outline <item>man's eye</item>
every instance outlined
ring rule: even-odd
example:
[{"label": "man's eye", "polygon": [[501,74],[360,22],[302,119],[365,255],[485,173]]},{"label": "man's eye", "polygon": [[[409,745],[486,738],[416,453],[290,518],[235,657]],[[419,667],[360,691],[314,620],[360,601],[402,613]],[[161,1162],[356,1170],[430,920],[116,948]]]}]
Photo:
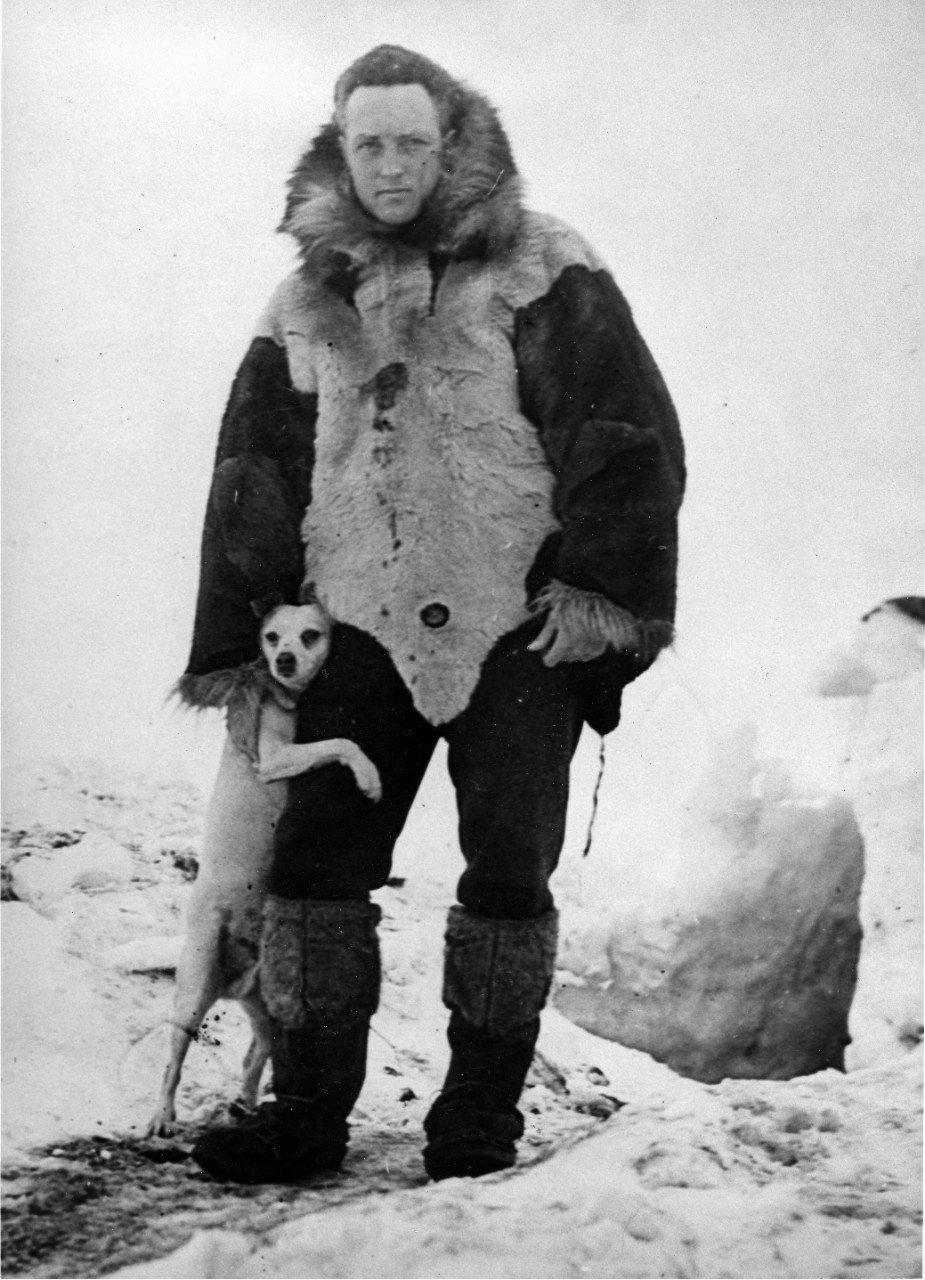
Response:
[{"label": "man's eye", "polygon": [[270,644],[275,646],[279,640],[279,634],[273,631],[266,633],[265,640]]},{"label": "man's eye", "polygon": [[305,648],[309,648],[315,645],[321,637],[320,631],[308,629],[302,632],[300,638],[302,644]]}]

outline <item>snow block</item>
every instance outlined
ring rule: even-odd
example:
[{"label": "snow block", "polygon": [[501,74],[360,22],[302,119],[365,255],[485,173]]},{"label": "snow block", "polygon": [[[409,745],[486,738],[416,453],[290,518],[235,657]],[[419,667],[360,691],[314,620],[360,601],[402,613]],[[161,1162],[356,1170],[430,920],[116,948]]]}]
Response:
[{"label": "snow block", "polygon": [[183,933],[183,917],[190,890],[186,883],[166,880],[155,884],[133,884],[126,888],[113,888],[101,893],[70,892],[54,903],[51,912],[55,920],[61,927],[67,949],[77,955],[95,957],[122,944],[152,937],[174,936]]},{"label": "snow block", "polygon": [[162,937],[137,938],[136,939],[113,948],[103,954],[101,961],[104,966],[126,972],[172,972],[176,970],[185,939],[181,936]]},{"label": "snow block", "polygon": [[40,911],[46,911],[73,889],[89,890],[115,887],[129,882],[134,871],[130,852],[102,832],[94,832],[73,845],[21,857],[11,869],[12,888],[17,898]]},{"label": "snow block", "polygon": [[[863,937],[856,991],[849,1017],[851,1040],[845,1059],[849,1070],[883,1064],[921,1044],[923,1033],[923,800],[923,643],[925,626],[889,602],[872,611],[858,626],[851,643],[833,652],[816,678],[818,694],[844,700],[836,705],[845,709],[843,779],[865,843],[865,868],[859,908]],[[866,672],[866,683],[856,678],[857,671]]]},{"label": "snow block", "polygon": [[681,1074],[709,1083],[733,1076],[783,1079],[843,1065],[848,1012],[855,981],[860,939],[857,909],[862,870],[862,842],[850,806],[839,797],[801,796],[780,767],[760,763],[754,756],[754,731],[748,725],[720,747],[709,773],[690,798],[687,817],[679,827],[680,848],[666,851],[680,870],[677,886],[656,899],[619,901],[606,911],[563,904],[559,969],[553,1002],[564,1015],[591,1032],[646,1052]]}]

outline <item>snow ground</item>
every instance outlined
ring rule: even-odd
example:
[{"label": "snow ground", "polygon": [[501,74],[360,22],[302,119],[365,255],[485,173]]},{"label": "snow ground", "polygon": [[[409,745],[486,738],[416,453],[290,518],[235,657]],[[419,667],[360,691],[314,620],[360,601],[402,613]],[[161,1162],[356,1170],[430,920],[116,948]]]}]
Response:
[{"label": "snow ground", "polygon": [[912,1061],[847,1079],[822,1077],[786,1085],[740,1081],[719,1087],[685,1086],[677,1079],[651,1080],[646,1066],[637,1074],[630,1052],[593,1045],[593,1053],[634,1101],[597,1135],[569,1145],[520,1176],[429,1186],[294,1222],[263,1243],[232,1232],[203,1232],[177,1253],[157,1263],[116,1273],[136,1277],[304,1277],[327,1276],[410,1277],[917,1276],[916,1108],[918,1067]]},{"label": "snow ground", "polygon": [[[177,1252],[159,1262],[122,1269],[123,1276],[902,1276],[919,1274],[921,1052],[847,1077],[833,1072],[788,1082],[730,1081],[711,1087],[681,1078],[649,1057],[588,1034],[550,1010],[544,1017],[541,1053],[524,1098],[528,1122],[524,1168],[476,1183],[413,1185],[314,1212],[260,1236],[238,1231],[237,1203],[230,1198],[219,1230],[199,1231]],[[3,902],[5,1165],[29,1166],[36,1144],[47,1148],[73,1135],[140,1134],[151,1112],[165,1053],[170,984],[159,971],[175,954],[189,882],[183,877],[197,846],[202,806],[192,789],[69,767],[10,779],[6,860],[16,884],[17,856],[53,862],[69,852],[84,886],[39,899],[40,912],[20,900]],[[438,849],[429,863],[409,853],[400,869],[406,881],[381,892],[386,983],[372,1043],[369,1079],[354,1120],[356,1146],[377,1126],[394,1127],[396,1142],[412,1140],[444,1067],[438,980],[443,916],[452,896],[454,859]],[[248,1035],[241,1014],[231,1005],[216,1008],[205,1043],[193,1047],[180,1094],[181,1119],[200,1120],[231,1094]],[[114,877],[102,884],[75,855],[87,833]],[[129,876],[106,860],[108,839],[131,853]],[[614,1096],[625,1105],[612,1116]]]}]

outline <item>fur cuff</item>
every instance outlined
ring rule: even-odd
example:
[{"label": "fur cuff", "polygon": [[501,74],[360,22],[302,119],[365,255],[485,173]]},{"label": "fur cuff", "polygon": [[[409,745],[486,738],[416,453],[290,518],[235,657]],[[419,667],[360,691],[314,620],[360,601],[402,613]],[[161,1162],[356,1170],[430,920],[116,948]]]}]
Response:
[{"label": "fur cuff", "polygon": [[173,685],[169,696],[175,697],[186,706],[198,710],[228,707],[237,697],[272,696],[285,711],[294,709],[298,700],[272,677],[265,659],[261,658],[253,662],[232,668],[218,670],[199,675],[187,672]]},{"label": "fur cuff", "polygon": [[500,1037],[537,1017],[545,1005],[553,978],[558,932],[558,913],[554,910],[534,919],[518,920],[498,920],[480,916],[461,907],[451,907],[447,923],[443,999],[447,1007],[460,1013],[470,1024],[492,1036]]},{"label": "fur cuff", "polygon": [[283,710],[294,711],[298,700],[272,677],[264,658],[251,663],[202,675],[184,674],[173,688],[172,694],[187,706],[200,710],[214,707],[226,710],[226,727],[233,744],[254,764],[258,764],[258,743],[261,705],[271,696]]},{"label": "fur cuff", "polygon": [[636,652],[643,659],[650,659],[674,640],[674,629],[671,623],[653,619],[639,619],[601,594],[576,588],[553,578],[539,593],[529,607],[532,614],[551,612],[567,634],[587,635],[601,641],[615,650]]},{"label": "fur cuff", "polygon": [[195,709],[222,708],[228,705],[235,695],[255,686],[261,686],[269,674],[265,663],[262,659],[255,662],[231,668],[212,671],[205,674],[196,674],[188,672],[181,676],[171,690],[171,695],[187,706]]}]

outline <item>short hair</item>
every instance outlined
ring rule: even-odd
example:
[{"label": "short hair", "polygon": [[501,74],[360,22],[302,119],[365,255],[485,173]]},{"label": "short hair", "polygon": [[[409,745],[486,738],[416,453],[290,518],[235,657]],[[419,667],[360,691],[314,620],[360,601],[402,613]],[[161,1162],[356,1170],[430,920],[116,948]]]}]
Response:
[{"label": "short hair", "polygon": [[463,105],[465,94],[462,86],[440,66],[424,56],[396,45],[382,44],[374,48],[352,63],[340,76],[335,85],[335,115],[339,128],[343,129],[346,106],[351,94],[359,87],[387,87],[397,85],[420,84],[433,99],[437,111],[441,132],[445,134],[453,128]]}]

